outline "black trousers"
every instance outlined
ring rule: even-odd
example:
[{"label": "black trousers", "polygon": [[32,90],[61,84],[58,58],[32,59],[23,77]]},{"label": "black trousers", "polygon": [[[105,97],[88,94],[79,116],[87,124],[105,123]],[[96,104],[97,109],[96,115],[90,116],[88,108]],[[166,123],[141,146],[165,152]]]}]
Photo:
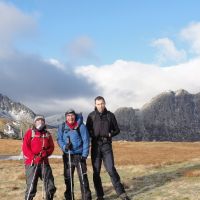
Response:
[{"label": "black trousers", "polygon": [[71,178],[70,176],[70,169],[68,153],[63,155],[64,171],[64,176],[66,188],[66,190],[64,194],[66,200],[71,200],[71,179],[72,178],[72,183],[74,187],[74,175],[75,167],[77,170],[80,183],[81,192],[82,196],[82,200],[90,200],[92,199],[89,184],[87,173],[87,169],[86,160],[82,161],[81,160],[81,156],[79,155],[71,155],[71,168],[72,176]]},{"label": "black trousers", "polygon": [[102,162],[103,161],[105,168],[109,175],[112,183],[118,196],[122,194],[123,193],[125,193],[124,186],[121,184],[120,177],[114,165],[114,159],[112,147],[112,143],[110,142],[92,141],[91,155],[93,170],[93,180],[96,193],[97,197],[103,197],[104,195],[100,174]]},{"label": "black trousers", "polygon": [[[44,164],[44,168],[42,164],[37,164],[39,165],[32,165],[34,166],[28,165],[25,166],[26,174],[26,181],[27,187],[25,193],[25,200],[32,200],[35,196],[37,191],[37,187],[38,179],[39,178],[44,181],[44,185],[45,195],[46,196],[45,200],[53,200],[54,193],[56,192],[56,188],[54,184],[54,179],[50,165]],[[32,183],[32,187],[31,185]],[[28,194],[30,193],[30,195]],[[29,198],[28,196],[29,195]]]}]

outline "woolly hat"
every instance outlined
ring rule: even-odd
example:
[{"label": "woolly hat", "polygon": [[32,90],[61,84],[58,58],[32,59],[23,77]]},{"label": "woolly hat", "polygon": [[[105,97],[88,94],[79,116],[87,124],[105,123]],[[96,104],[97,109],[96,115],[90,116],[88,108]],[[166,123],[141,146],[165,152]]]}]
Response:
[{"label": "woolly hat", "polygon": [[43,119],[41,120],[45,121],[45,119],[43,115],[37,115],[36,117],[35,115],[34,122],[35,122],[40,119]]},{"label": "woolly hat", "polygon": [[75,110],[71,109],[70,109],[65,112],[65,116],[69,114],[72,114],[76,115]]}]

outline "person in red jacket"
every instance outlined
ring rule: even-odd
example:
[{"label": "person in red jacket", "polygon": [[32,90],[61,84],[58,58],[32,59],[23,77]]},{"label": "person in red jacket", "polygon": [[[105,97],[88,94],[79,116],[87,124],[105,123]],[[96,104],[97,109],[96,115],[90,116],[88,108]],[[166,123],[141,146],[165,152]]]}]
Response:
[{"label": "person in red jacket", "polygon": [[26,180],[27,186],[25,194],[25,200],[31,200],[35,197],[37,190],[37,186],[38,178],[40,178],[43,182],[43,187],[45,191],[45,196],[46,196],[45,200],[53,200],[54,193],[56,192],[56,188],[54,184],[54,179],[51,168],[49,164],[48,156],[50,156],[54,150],[54,145],[53,140],[51,135],[46,129],[45,120],[44,116],[35,116],[33,128],[27,130],[24,137],[23,142],[22,148],[24,156],[25,169],[26,173]]}]

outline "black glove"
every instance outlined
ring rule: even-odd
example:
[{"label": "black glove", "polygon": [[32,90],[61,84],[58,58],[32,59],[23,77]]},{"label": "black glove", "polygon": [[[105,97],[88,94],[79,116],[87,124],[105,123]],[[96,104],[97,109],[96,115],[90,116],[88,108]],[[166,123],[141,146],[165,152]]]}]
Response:
[{"label": "black glove", "polygon": [[71,142],[70,142],[66,144],[65,149],[65,150],[70,151],[68,150],[72,150],[73,146]]},{"label": "black glove", "polygon": [[73,147],[69,136],[68,135],[66,142],[65,150],[67,151],[72,150],[72,146]]},{"label": "black glove", "polygon": [[85,162],[87,158],[88,157],[81,156],[81,157],[80,161],[83,162]]}]

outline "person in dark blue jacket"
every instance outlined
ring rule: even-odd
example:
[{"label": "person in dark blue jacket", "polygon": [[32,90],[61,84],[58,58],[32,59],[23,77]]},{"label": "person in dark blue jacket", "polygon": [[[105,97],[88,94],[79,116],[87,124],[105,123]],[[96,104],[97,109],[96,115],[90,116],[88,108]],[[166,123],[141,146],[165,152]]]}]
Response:
[{"label": "person in dark blue jacket", "polygon": [[[70,109],[65,113],[66,121],[59,126],[58,131],[57,141],[59,146],[63,152],[64,174],[65,183],[66,187],[66,190],[64,194],[66,200],[74,199],[73,189],[73,176],[76,167],[80,182],[81,188],[82,200],[91,200],[91,193],[88,180],[87,173],[86,159],[87,159],[89,152],[90,139],[88,131],[86,127],[83,123],[83,119],[82,115],[77,115],[73,109]],[[70,155],[70,160],[69,158]]]}]

